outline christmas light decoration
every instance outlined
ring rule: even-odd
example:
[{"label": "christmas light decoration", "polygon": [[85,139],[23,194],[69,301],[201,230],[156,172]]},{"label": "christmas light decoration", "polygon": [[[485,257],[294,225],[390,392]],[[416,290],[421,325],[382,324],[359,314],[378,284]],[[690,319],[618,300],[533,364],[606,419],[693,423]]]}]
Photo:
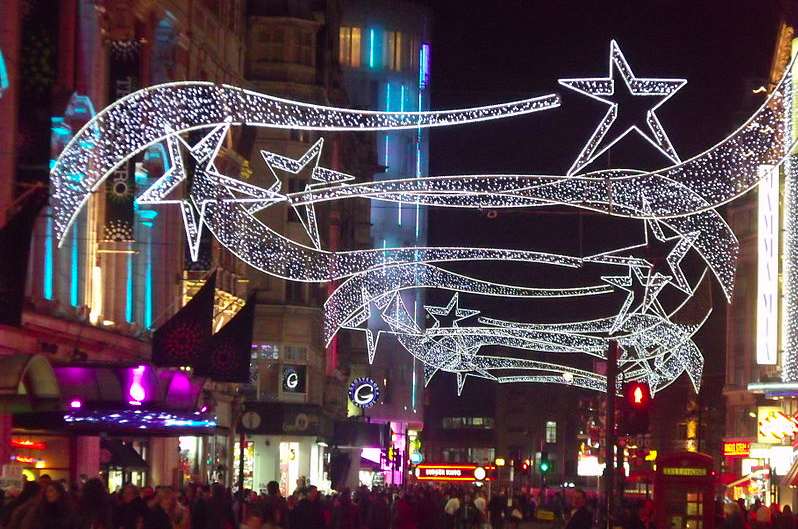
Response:
[{"label": "christmas light decoration", "polygon": [[180,429],[187,430],[204,430],[216,428],[216,419],[202,415],[198,412],[182,414],[174,412],[144,410],[140,409],[128,409],[126,410],[98,410],[83,412],[73,411],[64,415],[64,420],[67,425],[80,425],[99,428],[109,428],[151,430],[159,431]]},{"label": "christmas light decoration", "polygon": [[[635,77],[617,42],[613,39],[610,44],[609,69],[609,78],[560,79],[559,84],[609,105],[607,112],[569,170],[568,175],[578,172],[614,145],[630,132],[635,131],[648,141],[675,164],[680,161],[678,156],[654,112],[688,82],[684,79],[639,78]],[[650,134],[643,131],[637,125],[633,125],[617,134],[611,141],[604,141],[618,117],[618,104],[612,101],[611,96],[615,95],[616,90],[625,90],[633,96],[656,97],[655,102],[646,113],[645,118]],[[616,78],[619,73],[623,83],[618,82]]]},{"label": "christmas light decoration", "polygon": [[[54,230],[60,241],[91,192],[118,166],[143,150],[163,141],[169,159],[168,170],[137,198],[139,205],[177,204],[181,209],[191,256],[197,260],[200,238],[205,227],[228,251],[258,270],[293,282],[340,282],[325,303],[324,339],[328,343],[341,328],[364,332],[370,363],[384,334],[390,334],[425,367],[425,383],[438,371],[455,372],[459,394],[469,375],[504,382],[558,383],[604,391],[604,376],[564,365],[578,354],[603,359],[610,338],[618,339],[622,352],[619,364],[626,380],[645,380],[654,394],[685,372],[698,390],[704,361],[692,338],[709,316],[706,270],[694,288],[680,265],[693,249],[730,299],[740,244],[715,208],[750,190],[784,163],[796,142],[791,139],[792,65],[763,105],[734,134],[682,163],[654,112],[685,84],[685,79],[636,78],[616,42],[611,41],[608,78],[560,79],[560,84],[611,106],[569,170],[564,175],[504,174],[424,176],[368,182],[321,165],[324,138],[319,137],[298,160],[270,150],[261,153],[274,181],[262,188],[221,173],[215,163],[231,127],[248,126],[321,131],[389,131],[471,123],[526,114],[559,106],[559,97],[552,95],[486,107],[438,112],[371,112],[311,105],[212,83],[173,83],[140,90],[110,105],[82,128],[64,150],[52,168]],[[644,225],[644,242],[582,257],[516,249],[460,247],[406,247],[327,251],[323,246],[315,211],[319,204],[351,199],[366,199],[416,207],[487,208],[574,207],[631,219]],[[587,296],[624,295],[616,312],[593,320],[543,324],[502,321],[461,306],[460,295],[575,300]],[[460,261],[505,261],[583,271],[600,267],[623,270],[601,274],[593,284],[562,288],[544,288],[489,281],[446,270],[447,264]],[[590,163],[632,130],[642,135],[674,164],[656,171],[613,169],[581,173]],[[445,306],[425,306],[433,325],[425,330],[401,297],[405,290],[434,287],[452,292]],[[275,206],[290,206],[303,224],[309,244],[294,240],[270,227],[258,213]],[[653,100],[643,119],[624,130],[613,130],[619,113],[617,90]],[[670,285],[686,297],[680,306],[668,314],[659,296]],[[187,177],[184,154],[193,158],[191,186],[182,197],[173,196]],[[308,185],[293,192],[284,179],[308,171]],[[204,136],[191,146],[182,136],[192,130]],[[482,354],[484,347],[503,350],[502,356]],[[545,355],[545,361],[523,357],[531,351]],[[784,281],[793,281],[792,266],[787,266]],[[662,255],[651,256],[651,247],[663,247]]]}]

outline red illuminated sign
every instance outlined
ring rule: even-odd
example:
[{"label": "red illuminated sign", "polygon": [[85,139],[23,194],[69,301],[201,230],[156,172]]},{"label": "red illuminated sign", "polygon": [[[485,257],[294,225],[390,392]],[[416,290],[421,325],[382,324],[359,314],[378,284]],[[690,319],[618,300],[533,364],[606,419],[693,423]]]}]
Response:
[{"label": "red illuminated sign", "polygon": [[723,455],[726,457],[747,457],[750,455],[751,445],[751,441],[746,439],[729,439],[723,441]]},{"label": "red illuminated sign", "polygon": [[10,443],[11,447],[24,449],[39,450],[46,450],[46,443],[41,441],[35,441],[27,439],[11,439]]},{"label": "red illuminated sign", "polygon": [[465,481],[469,482],[480,481],[490,481],[491,479],[487,475],[487,471],[492,469],[492,467],[485,467],[472,464],[421,464],[416,467],[416,476],[419,481]]}]

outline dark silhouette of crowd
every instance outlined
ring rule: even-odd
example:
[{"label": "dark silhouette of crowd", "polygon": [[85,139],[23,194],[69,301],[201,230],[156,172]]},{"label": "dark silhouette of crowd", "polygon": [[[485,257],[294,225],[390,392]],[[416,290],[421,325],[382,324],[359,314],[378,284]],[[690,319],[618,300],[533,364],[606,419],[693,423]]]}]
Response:
[{"label": "dark silhouette of crowd", "polygon": [[[248,490],[236,495],[219,482],[211,485],[189,483],[181,491],[170,487],[137,487],[129,483],[112,494],[100,478],[88,479],[79,486],[68,487],[44,474],[36,481],[26,482],[21,492],[0,502],[0,529],[488,529],[515,529],[521,522],[534,519],[538,504],[559,517],[558,527],[569,529],[590,529],[593,514],[587,509],[584,493],[576,491],[567,502],[562,494],[545,495],[522,489],[510,497],[505,489],[488,496],[486,487],[420,484],[401,487],[343,489],[331,494],[321,494],[317,488],[300,479],[295,490],[287,496],[283,495],[277,482],[270,482],[261,494]],[[791,527],[775,527],[766,529],[796,529]]]}]

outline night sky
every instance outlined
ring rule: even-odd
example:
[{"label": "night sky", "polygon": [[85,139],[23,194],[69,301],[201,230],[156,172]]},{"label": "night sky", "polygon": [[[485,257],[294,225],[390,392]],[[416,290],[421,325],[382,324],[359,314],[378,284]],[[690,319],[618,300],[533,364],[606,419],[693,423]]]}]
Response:
[{"label": "night sky", "polygon": [[[433,0],[432,75],[432,106],[439,109],[475,106],[558,92],[564,104],[558,109],[494,122],[431,130],[431,174],[514,173],[564,174],[606,111],[608,106],[558,85],[557,78],[607,77],[610,39],[616,38],[636,77],[686,78],[689,82],[656,112],[682,160],[713,146],[743,122],[762,98],[751,94],[751,89],[766,83],[778,28],[778,6],[769,0],[683,1],[666,0],[633,2],[541,1],[464,2],[453,0]],[[430,242],[437,246],[446,244],[521,248],[583,256],[642,241],[641,221],[620,221],[569,210],[500,211],[494,220],[475,210],[438,210],[430,212]],[[611,315],[623,303],[624,294],[589,303],[543,304],[534,302],[463,297],[461,305],[484,310],[483,314],[521,321],[559,321]],[[573,282],[575,276],[539,267],[495,263],[449,266],[485,279],[498,278],[519,284],[549,287]],[[652,170],[669,164],[668,160],[635,133],[612,148],[611,155],[591,164],[590,171],[613,166]],[[707,372],[722,373],[724,343],[722,298],[715,296],[716,311],[697,339],[707,358]],[[435,291],[428,298],[443,305],[451,294]],[[694,257],[685,268],[699,271],[700,261]],[[453,376],[445,385],[454,387]]]}]

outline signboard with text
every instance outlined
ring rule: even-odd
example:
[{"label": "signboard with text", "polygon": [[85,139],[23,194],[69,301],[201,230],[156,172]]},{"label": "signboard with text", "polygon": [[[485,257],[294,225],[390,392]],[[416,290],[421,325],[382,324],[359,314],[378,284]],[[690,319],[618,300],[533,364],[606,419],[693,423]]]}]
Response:
[{"label": "signboard with text", "polygon": [[758,406],[757,411],[758,435],[757,440],[760,443],[781,444],[783,440],[791,438],[798,432],[798,419],[783,412],[781,408],[776,406]]},{"label": "signboard with text", "polygon": [[415,471],[416,477],[419,481],[465,481],[469,482],[480,481],[490,481],[485,467],[472,464],[422,464],[417,466]]},{"label": "signboard with text", "polygon": [[722,448],[723,456],[729,458],[744,458],[750,456],[752,440],[748,439],[726,439],[723,441]]}]

